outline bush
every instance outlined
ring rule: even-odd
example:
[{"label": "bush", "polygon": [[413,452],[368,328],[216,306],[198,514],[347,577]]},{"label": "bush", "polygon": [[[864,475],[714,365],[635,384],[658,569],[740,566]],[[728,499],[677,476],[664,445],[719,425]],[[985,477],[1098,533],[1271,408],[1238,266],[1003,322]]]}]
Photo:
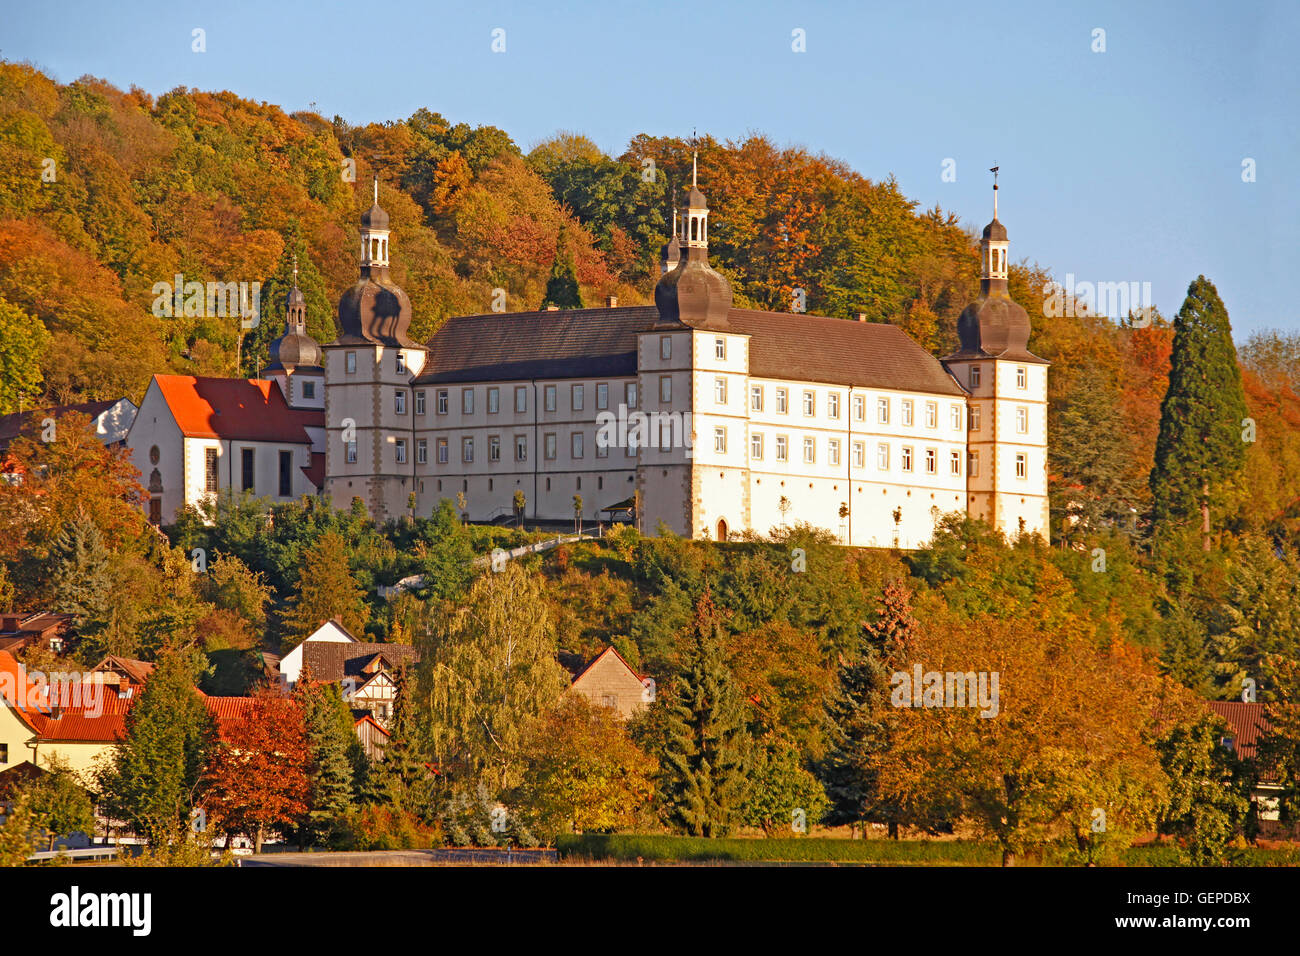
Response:
[{"label": "bush", "polygon": [[556,843],[560,857],[598,859],[669,861],[714,861],[759,862],[770,861],[868,863],[907,865],[960,865],[997,866],[1000,861],[1000,850],[993,844],[958,841],[917,841],[857,840],[822,838],[717,839],[656,835],[619,835],[584,834],[558,836]]},{"label": "bush", "polygon": [[412,814],[381,805],[368,805],[349,815],[343,841],[349,849],[361,851],[376,850],[425,849],[444,845],[441,826],[424,824]]}]

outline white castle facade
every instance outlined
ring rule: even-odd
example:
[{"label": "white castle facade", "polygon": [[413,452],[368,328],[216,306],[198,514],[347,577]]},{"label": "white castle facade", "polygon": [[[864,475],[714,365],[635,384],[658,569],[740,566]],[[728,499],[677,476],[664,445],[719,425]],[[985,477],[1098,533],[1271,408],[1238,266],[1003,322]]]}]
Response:
[{"label": "white castle facade", "polygon": [[361,279],[339,301],[337,340],[323,347],[326,436],[323,493],[339,508],[359,497],[380,521],[406,514],[413,493],[418,514],[428,514],[441,499],[462,495],[470,520],[489,521],[512,515],[522,491],[525,520],[572,521],[578,495],[585,519],[596,522],[618,507],[639,501],[641,528],[715,540],[805,522],[830,530],[847,545],[916,547],[928,542],[939,514],[964,510],[1012,536],[1022,531],[1047,537],[1047,363],[1027,350],[1030,320],[1007,293],[1007,232],[996,217],[984,231],[981,297],[960,316],[960,350],[940,362],[892,325],[734,308],[728,282],[707,264],[708,209],[702,193],[692,188],[666,255],[653,306],[487,314],[450,319],[424,346],[409,340],[410,302],[388,274],[388,218],[377,202],[362,218]]}]

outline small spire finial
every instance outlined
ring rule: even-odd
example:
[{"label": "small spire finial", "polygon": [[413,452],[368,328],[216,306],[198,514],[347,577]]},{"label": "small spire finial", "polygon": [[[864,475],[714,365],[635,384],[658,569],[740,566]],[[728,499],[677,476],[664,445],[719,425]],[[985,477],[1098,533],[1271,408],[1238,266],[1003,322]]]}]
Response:
[{"label": "small spire finial", "polygon": [[994,192],[994,220],[997,220],[997,209],[998,189],[997,180],[998,172],[1000,167],[996,165],[989,170],[994,174],[993,190]]},{"label": "small spire finial", "polygon": [[295,252],[293,256],[293,267],[294,287],[297,288],[298,282],[298,274],[299,270],[298,265],[298,258]]},{"label": "small spire finial", "polygon": [[378,178],[376,173],[373,179],[374,202],[377,206],[378,203]]}]

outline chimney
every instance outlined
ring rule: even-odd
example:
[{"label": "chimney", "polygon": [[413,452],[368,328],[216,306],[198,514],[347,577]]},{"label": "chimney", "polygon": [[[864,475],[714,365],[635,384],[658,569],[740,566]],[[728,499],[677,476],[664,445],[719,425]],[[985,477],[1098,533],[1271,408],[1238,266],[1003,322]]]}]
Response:
[{"label": "chimney", "polygon": [[618,298],[614,295],[608,295],[606,298],[606,308],[616,308],[618,305]]},{"label": "chimney", "polygon": [[856,314],[856,321],[861,323],[867,321],[867,317],[865,313],[860,312]]}]

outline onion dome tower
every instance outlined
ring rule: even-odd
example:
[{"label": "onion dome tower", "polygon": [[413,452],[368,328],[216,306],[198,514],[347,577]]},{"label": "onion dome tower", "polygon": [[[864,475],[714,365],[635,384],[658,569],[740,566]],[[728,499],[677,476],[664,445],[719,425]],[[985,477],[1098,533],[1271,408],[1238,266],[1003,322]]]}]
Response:
[{"label": "onion dome tower", "polygon": [[[733,301],[732,291],[726,278],[708,265],[708,207],[705,197],[698,187],[696,161],[693,157],[692,188],[677,220],[679,228],[675,240],[684,252],[676,267],[663,274],[655,289],[655,301],[659,314],[658,326],[685,326],[701,329],[724,330],[730,328],[727,317]],[[671,253],[671,241],[665,251]]]},{"label": "onion dome tower", "polygon": [[307,333],[306,318],[306,300],[298,285],[298,265],[296,255],[293,261],[293,286],[286,298],[286,326],[283,334],[271,342],[269,348],[270,362],[261,372],[262,377],[277,381],[286,400],[292,407],[323,408],[324,371],[321,346]]},{"label": "onion dome tower", "polygon": [[378,182],[376,177],[374,187],[374,203],[361,217],[360,280],[344,292],[338,304],[337,321],[339,332],[337,344],[373,343],[396,347],[419,347],[407,336],[411,320],[411,306],[407,295],[392,279],[389,273],[389,216],[378,202]]}]

